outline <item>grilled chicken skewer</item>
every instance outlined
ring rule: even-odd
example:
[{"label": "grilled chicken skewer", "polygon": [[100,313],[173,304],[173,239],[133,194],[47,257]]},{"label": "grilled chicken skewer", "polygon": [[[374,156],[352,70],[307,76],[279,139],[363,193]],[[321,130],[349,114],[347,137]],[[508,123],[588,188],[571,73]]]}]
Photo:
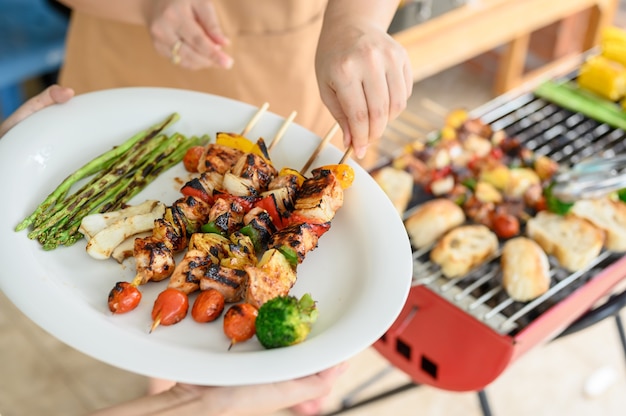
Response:
[{"label": "grilled chicken skewer", "polygon": [[[223,186],[231,196],[258,197],[258,193],[273,176],[278,181],[266,191],[277,200],[282,210],[290,208],[294,190],[295,175],[276,175],[276,172],[267,172],[269,164],[264,164],[263,159],[253,155],[242,156],[243,152],[224,146],[215,145],[207,148],[200,178],[190,181],[189,186],[203,190],[208,196]],[[187,254],[170,280],[169,288],[176,288],[186,295],[198,289],[217,289],[228,302],[240,301],[243,281],[250,274],[266,278],[268,261],[262,263],[264,268],[256,268],[255,258],[233,263],[234,256],[225,259],[232,263],[224,267],[208,254],[216,248],[198,250],[192,242]],[[138,277],[129,286],[136,286],[151,280],[163,280],[173,269],[173,254],[168,248],[177,251],[185,247],[184,214],[180,220],[173,214],[169,222],[164,220],[158,238],[151,237],[135,244],[142,253],[135,257],[141,261],[138,270]],[[314,215],[308,220],[317,223],[330,220],[342,202],[342,198],[329,209],[328,202],[333,200],[333,192],[322,196],[317,203],[311,201],[311,196],[320,185],[320,177],[311,182],[311,189],[300,198],[301,207],[295,211],[297,216]],[[301,225],[292,229],[291,234],[299,236],[300,240],[291,236],[290,245],[294,246],[296,240],[303,248],[296,251],[299,263],[305,254],[316,247],[318,235],[314,235],[308,226]],[[219,191],[209,211],[209,220],[224,225],[233,217],[233,204],[219,197]],[[193,214],[191,218],[202,223],[206,215],[206,199],[188,196],[183,207],[199,205],[204,208],[198,215],[192,210],[186,210]],[[265,294],[253,288],[265,289],[264,285],[249,284],[251,303],[259,304],[276,295],[271,292]],[[262,224],[267,228],[272,224],[266,212],[258,209],[248,214],[255,219],[246,223]],[[293,275],[283,286],[283,292],[288,292],[295,281],[295,269],[292,273],[278,272],[282,276]],[[283,240],[275,239],[285,246],[287,233],[282,232]],[[226,224],[224,231],[229,232],[235,227]],[[164,322],[157,316],[155,323]],[[159,240],[178,242],[169,244]],[[241,252],[252,252],[248,247]],[[267,257],[283,257],[275,254]],[[265,233],[269,235],[275,230],[270,230]],[[234,160],[238,161],[229,169]],[[326,145],[324,140],[319,147]],[[335,176],[323,175],[329,178]]]},{"label": "grilled chicken skewer", "polygon": [[[223,193],[226,197],[231,192],[240,192],[244,189],[252,194],[255,186],[262,187],[276,173],[274,168],[259,156],[251,154],[247,155],[237,149],[216,144],[207,146],[204,166],[207,170],[198,178],[193,179],[184,186],[196,190],[195,194],[183,197],[167,208],[164,216],[157,220],[151,236],[136,239],[133,252],[136,263],[136,277],[130,282],[118,282],[110,292],[108,302],[110,310],[115,313],[124,313],[135,308],[141,298],[137,287],[151,281],[161,281],[171,276],[175,268],[174,256],[188,246],[188,236],[199,230],[201,226],[210,220],[220,224],[228,224],[233,222],[234,207],[238,202],[220,198],[209,201],[209,196],[213,199],[216,190],[226,186]],[[242,175],[241,181],[237,181],[234,173]],[[125,299],[136,299],[132,303]],[[209,195],[207,189],[213,190]],[[225,181],[225,177],[231,178]]]},{"label": "grilled chicken skewer", "polygon": [[[187,254],[177,266],[168,285],[168,289],[175,288],[187,295],[199,289],[204,290],[214,289],[221,293],[223,297],[215,299],[229,303],[242,301],[256,308],[276,296],[287,295],[295,283],[297,265],[303,261],[307,253],[315,249],[318,244],[318,240],[330,227],[330,222],[343,203],[343,191],[342,184],[331,170],[321,168],[313,171],[311,178],[306,179],[297,193],[291,218],[291,224],[277,231],[276,227],[264,210],[253,208],[247,215],[245,223],[248,228],[253,223],[256,230],[263,229],[270,237],[267,243],[256,244],[248,236],[236,231],[230,235],[230,240],[220,234],[212,233],[200,233],[192,235]],[[170,304],[169,308],[180,311],[181,316],[187,312],[178,304]],[[156,301],[155,308],[161,310],[166,309]],[[256,252],[261,256],[257,263]],[[213,308],[209,303],[205,306]]]}]

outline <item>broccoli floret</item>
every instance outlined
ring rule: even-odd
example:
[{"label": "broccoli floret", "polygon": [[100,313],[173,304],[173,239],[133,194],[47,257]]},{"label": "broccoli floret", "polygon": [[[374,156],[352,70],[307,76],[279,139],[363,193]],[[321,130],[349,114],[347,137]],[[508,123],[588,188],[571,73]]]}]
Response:
[{"label": "broccoli floret", "polygon": [[318,315],[318,311],[316,307],[316,303],[309,294],[305,294],[299,299],[293,296],[280,296],[272,299],[262,304],[258,311],[258,315],[256,319],[256,334],[259,341],[266,349],[290,346],[304,341],[310,332],[313,324],[316,320]]}]

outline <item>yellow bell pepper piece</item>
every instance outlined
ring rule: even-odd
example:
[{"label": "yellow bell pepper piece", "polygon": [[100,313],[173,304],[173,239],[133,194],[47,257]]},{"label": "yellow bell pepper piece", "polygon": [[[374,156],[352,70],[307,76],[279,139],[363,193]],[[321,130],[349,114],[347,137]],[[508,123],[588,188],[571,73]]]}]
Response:
[{"label": "yellow bell pepper piece", "polygon": [[280,176],[285,176],[292,175],[296,176],[298,186],[301,186],[305,179],[305,178],[301,173],[294,169],[285,167],[280,170],[279,175]]},{"label": "yellow bell pepper piece", "polygon": [[216,137],[216,144],[218,144],[226,146],[243,151],[245,153],[253,153],[258,155],[266,159],[266,158],[259,146],[245,137],[235,133],[231,133],[219,132]]},{"label": "yellow bell pepper piece", "polygon": [[335,176],[338,180],[342,189],[346,189],[350,187],[354,181],[355,175],[353,168],[349,165],[345,164],[335,164],[333,165],[326,165],[316,169],[321,169],[330,170]]}]

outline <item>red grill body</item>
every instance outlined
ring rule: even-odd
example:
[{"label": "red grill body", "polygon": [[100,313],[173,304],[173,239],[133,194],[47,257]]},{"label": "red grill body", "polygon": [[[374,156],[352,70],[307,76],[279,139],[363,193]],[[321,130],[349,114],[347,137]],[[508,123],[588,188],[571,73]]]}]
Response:
[{"label": "red grill body", "polygon": [[[556,278],[554,284],[571,282],[521,318],[513,330],[498,331],[438,292],[438,288],[419,282],[420,271],[416,270],[414,278],[416,282],[400,315],[384,336],[374,344],[374,348],[396,367],[409,375],[414,382],[452,391],[478,391],[490,384],[514,361],[531,349],[554,338],[569,325],[588,311],[626,277],[626,258],[620,254],[603,252],[597,264],[578,277],[564,274]],[[565,165],[575,163],[585,157],[596,154],[623,151],[626,133],[545,102],[529,93],[506,102],[496,100],[477,111],[477,115],[497,129],[503,129],[511,136],[520,138],[532,151],[547,155]],[[525,305],[509,300],[508,315],[512,315]],[[494,278],[489,287],[497,286],[499,282]]]}]

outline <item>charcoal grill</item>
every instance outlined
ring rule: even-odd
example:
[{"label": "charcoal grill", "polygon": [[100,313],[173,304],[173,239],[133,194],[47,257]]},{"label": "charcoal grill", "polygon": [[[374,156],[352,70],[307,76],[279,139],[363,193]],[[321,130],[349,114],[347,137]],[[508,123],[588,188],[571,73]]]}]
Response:
[{"label": "charcoal grill", "polygon": [[[483,389],[500,375],[510,364],[532,348],[556,337],[585,327],[607,315],[607,309],[619,318],[611,308],[597,308],[626,276],[626,258],[623,254],[604,251],[584,270],[574,273],[566,272],[551,258],[552,284],[547,293],[528,303],[516,302],[508,296],[501,284],[499,255],[467,275],[456,279],[443,278],[438,267],[430,262],[428,249],[413,251],[414,267],[413,286],[402,312],[386,333],[374,344],[374,348],[394,366],[408,374],[415,385],[424,384],[451,391],[479,391],[483,410],[487,409]],[[564,166],[569,166],[591,156],[609,156],[626,151],[626,132],[557,106],[528,92],[513,98],[502,96],[475,110],[472,115],[490,124],[494,130],[503,129],[509,136],[518,138],[524,145],[538,154],[547,155]],[[413,209],[428,196],[418,190],[411,204]],[[621,308],[626,298],[626,291],[616,300],[607,306]],[[618,325],[625,350],[626,343],[620,321]],[[406,386],[392,392],[384,393],[381,397],[405,390]],[[407,216],[413,212],[410,207]]]}]

